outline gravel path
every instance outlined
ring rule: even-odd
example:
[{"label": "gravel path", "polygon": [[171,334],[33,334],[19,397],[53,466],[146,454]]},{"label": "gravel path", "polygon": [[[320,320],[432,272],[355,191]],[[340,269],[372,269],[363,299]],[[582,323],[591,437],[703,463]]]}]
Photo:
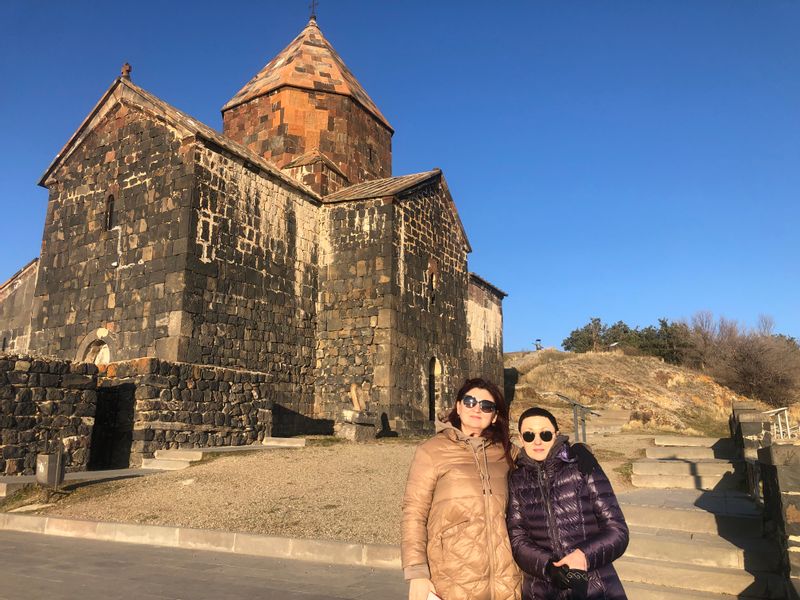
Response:
[{"label": "gravel path", "polygon": [[[262,534],[368,543],[399,544],[401,501],[409,465],[418,440],[382,440],[364,444],[332,443],[328,445],[311,445],[303,449],[264,451],[222,456],[180,471],[164,472],[135,479],[80,485],[68,497],[42,513],[73,518],[252,532]],[[630,485],[615,469],[640,455],[653,435],[630,434],[599,437],[589,440],[616,490],[623,491]]]}]

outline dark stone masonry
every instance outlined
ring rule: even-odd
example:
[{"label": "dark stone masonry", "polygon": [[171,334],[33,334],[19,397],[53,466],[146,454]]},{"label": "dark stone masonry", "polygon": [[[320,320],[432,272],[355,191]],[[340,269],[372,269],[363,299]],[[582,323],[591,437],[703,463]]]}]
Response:
[{"label": "dark stone masonry", "polygon": [[[260,443],[264,436],[339,431],[348,411],[361,404],[360,420],[374,418],[379,431],[389,428],[402,434],[433,430],[434,419],[451,406],[454,392],[467,375],[502,381],[502,303],[505,293],[468,270],[470,244],[441,170],[391,176],[391,126],[322,34],[313,18],[297,37],[223,107],[223,133],[212,130],[132,82],[127,69],[115,80],[39,181],[50,191],[40,256],[0,286],[0,351],[54,358],[36,364],[88,377],[79,364],[100,365],[82,403],[75,400],[76,390],[61,381],[35,389],[59,389],[81,413],[96,402],[98,414],[62,414],[67,419],[71,442],[70,469],[136,463],[159,448]],[[35,426],[38,403],[7,404],[5,396],[0,418],[24,418],[5,427],[3,471],[26,472],[53,424]],[[11,394],[21,382],[4,382],[3,394]]]},{"label": "dark stone masonry", "polygon": [[46,360],[32,356],[0,354],[0,475],[35,474],[36,454],[52,451],[63,441],[67,471],[85,471],[89,460],[89,451],[97,398],[97,366],[86,363],[72,364],[68,361]]}]

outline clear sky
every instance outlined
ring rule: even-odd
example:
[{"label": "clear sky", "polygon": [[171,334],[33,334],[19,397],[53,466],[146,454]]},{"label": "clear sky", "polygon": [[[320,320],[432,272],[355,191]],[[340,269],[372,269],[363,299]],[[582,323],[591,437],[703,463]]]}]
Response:
[{"label": "clear sky", "polygon": [[[594,316],[644,327],[662,317],[681,319],[703,309],[754,326],[759,314],[772,315],[778,331],[800,338],[800,3],[796,0],[656,0],[414,1],[320,0],[318,25],[396,130],[393,141],[394,175],[442,167],[473,247],[469,268],[509,293],[505,303],[505,350],[529,348],[536,337],[551,347]],[[35,183],[128,60],[134,82],[208,125],[221,130],[220,107],[303,28],[309,15],[307,0],[246,2],[143,0],[133,2],[4,0],[0,5],[0,206],[0,280],[4,280],[39,253],[48,192]]]}]

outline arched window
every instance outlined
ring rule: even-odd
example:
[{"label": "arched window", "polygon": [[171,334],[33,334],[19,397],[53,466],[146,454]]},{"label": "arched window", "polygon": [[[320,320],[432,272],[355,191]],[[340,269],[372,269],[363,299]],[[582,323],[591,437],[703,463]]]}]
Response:
[{"label": "arched window", "polygon": [[82,362],[86,362],[93,363],[97,365],[110,363],[110,350],[108,345],[102,340],[94,340],[87,348],[84,354]]},{"label": "arched window", "polygon": [[114,197],[112,193],[106,198],[104,221],[105,230],[111,230],[115,226],[114,203]]}]

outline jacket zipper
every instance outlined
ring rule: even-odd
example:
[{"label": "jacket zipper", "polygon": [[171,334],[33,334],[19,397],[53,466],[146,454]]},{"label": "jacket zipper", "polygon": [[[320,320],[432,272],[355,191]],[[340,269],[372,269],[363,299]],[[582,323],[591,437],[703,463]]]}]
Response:
[{"label": "jacket zipper", "polygon": [[561,546],[560,536],[557,535],[556,526],[554,521],[550,499],[549,481],[547,475],[544,471],[544,467],[536,464],[537,477],[545,508],[547,522],[548,532],[552,537],[553,547],[563,554],[563,549]]},{"label": "jacket zipper", "polygon": [[[495,600],[495,587],[494,582],[496,566],[495,563],[495,551],[494,538],[490,521],[490,505],[489,507],[490,498],[487,493],[483,470],[481,466],[476,447],[468,444],[472,450],[479,473],[484,501],[484,518],[488,547],[490,572],[489,575],[489,581],[491,600]],[[485,463],[487,470],[489,463]]]}]

